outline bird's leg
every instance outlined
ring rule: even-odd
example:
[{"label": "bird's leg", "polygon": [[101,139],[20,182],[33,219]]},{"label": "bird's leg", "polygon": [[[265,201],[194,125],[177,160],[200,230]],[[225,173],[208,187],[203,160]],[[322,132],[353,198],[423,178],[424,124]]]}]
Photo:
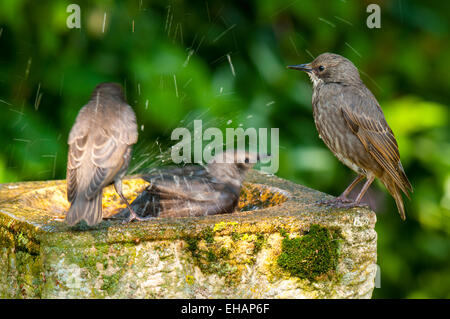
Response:
[{"label": "bird's leg", "polygon": [[370,186],[374,180],[376,176],[370,175],[367,179],[366,183],[363,186],[355,201],[355,204],[359,205],[360,202]]},{"label": "bird's leg", "polygon": [[351,190],[364,176],[360,176],[352,182],[342,195],[332,200],[320,202],[319,204],[326,204],[338,208],[351,208],[359,206],[368,206],[366,205],[361,205],[360,203],[363,197],[374,180],[376,176],[370,175],[367,179],[366,183],[364,184],[355,201],[351,201],[344,197],[344,199],[338,199],[343,195],[346,196]]},{"label": "bird's leg", "polygon": [[341,195],[337,197],[330,200],[322,200],[317,203],[320,205],[324,205],[338,203],[352,203],[353,201],[347,198],[348,195],[351,191],[364,177],[364,175],[358,175],[344,191]]},{"label": "bird's leg", "polygon": [[141,217],[136,214],[129,204],[127,199],[124,196],[122,192],[122,183],[120,179],[119,179],[115,181],[114,186],[116,191],[125,203],[130,213],[129,217],[125,220],[126,223],[130,222],[134,220],[142,221],[149,220],[153,218],[153,216]]},{"label": "bird's leg", "polygon": [[347,198],[347,197],[351,191],[364,177],[363,175],[358,175],[353,181],[344,191],[341,195],[336,198],[342,201],[352,201]]}]

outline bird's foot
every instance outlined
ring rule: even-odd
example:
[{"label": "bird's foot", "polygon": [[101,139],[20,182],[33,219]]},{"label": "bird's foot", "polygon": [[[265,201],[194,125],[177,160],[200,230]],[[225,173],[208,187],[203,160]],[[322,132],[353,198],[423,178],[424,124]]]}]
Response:
[{"label": "bird's foot", "polygon": [[155,218],[154,216],[150,216],[142,217],[138,215],[133,211],[131,209],[129,216],[124,221],[124,223],[128,223],[134,221],[134,220],[141,221],[147,221]]},{"label": "bird's foot", "polygon": [[105,217],[103,217],[103,219],[122,220],[124,224],[125,223],[128,223],[134,220],[140,221],[144,221],[149,220],[155,218],[155,216],[146,216],[144,217],[137,215],[133,210],[130,214],[130,211],[127,207],[119,212],[113,215]]},{"label": "bird's foot", "polygon": [[352,200],[345,197],[337,197],[332,199],[326,200],[321,200],[315,203],[320,206],[327,206],[335,208],[349,208],[360,207],[364,207],[368,208],[369,207],[367,204],[363,203],[358,203]]}]

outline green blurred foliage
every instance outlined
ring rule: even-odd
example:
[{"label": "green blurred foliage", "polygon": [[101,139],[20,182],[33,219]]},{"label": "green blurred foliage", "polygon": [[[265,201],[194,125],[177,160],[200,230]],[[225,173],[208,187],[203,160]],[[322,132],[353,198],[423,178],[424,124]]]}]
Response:
[{"label": "green blurred foliage", "polygon": [[[65,178],[68,133],[80,108],[86,103],[92,90],[101,81],[116,81],[124,85],[129,103],[136,111],[140,129],[139,143],[136,148],[144,156],[152,156],[170,144],[170,133],[175,127],[188,125],[198,117],[211,126],[239,125],[280,128],[280,163],[279,176],[337,196],[355,175],[335,159],[318,138],[311,114],[311,86],[306,75],[284,68],[289,64],[305,63],[322,52],[335,52],[350,58],[360,70],[362,79],[377,97],[398,140],[402,161],[415,190],[407,205],[407,222],[401,222],[393,200],[379,183],[371,188],[367,197],[378,213],[378,263],[381,269],[381,287],[375,290],[373,297],[413,298],[450,298],[450,116],[449,112],[450,54],[448,34],[450,8],[448,2],[394,1],[274,1],[147,1],[74,1],[81,6],[81,29],[68,29],[66,7],[73,1],[44,1],[2,0],[0,6],[0,138],[3,147],[0,154],[0,183]],[[368,29],[366,6],[373,2],[381,6],[381,29]]]}]

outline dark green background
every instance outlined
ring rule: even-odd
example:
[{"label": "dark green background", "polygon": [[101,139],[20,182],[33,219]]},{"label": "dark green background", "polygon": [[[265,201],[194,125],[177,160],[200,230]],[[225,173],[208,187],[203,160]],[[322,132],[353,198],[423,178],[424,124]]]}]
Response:
[{"label": "dark green background", "polygon": [[[162,164],[157,156],[170,146],[170,133],[176,126],[186,126],[197,118],[210,126],[280,127],[280,163],[279,176],[337,196],[354,177],[354,173],[337,161],[318,138],[311,113],[311,85],[306,75],[284,68],[289,64],[305,63],[322,52],[336,52],[352,60],[361,72],[361,77],[378,99],[397,138],[404,167],[415,189],[412,199],[406,203],[407,221],[401,222],[393,200],[379,183],[373,184],[367,198],[378,214],[378,263],[381,268],[381,287],[375,290],[374,297],[413,298],[450,298],[450,183],[449,100],[450,66],[448,1],[300,1],[141,1],[41,1],[1,0],[0,8],[0,183],[65,178],[68,133],[80,108],[86,103],[95,85],[104,81],[115,81],[124,84],[128,100],[136,112],[141,131],[132,166],[136,167],[147,156],[146,166]],[[81,6],[81,29],[68,29],[66,6],[73,2]],[[381,29],[368,29],[366,6],[373,2],[381,6]],[[231,59],[235,72],[234,77],[227,56]],[[106,21],[104,33],[102,27],[105,11]]]}]

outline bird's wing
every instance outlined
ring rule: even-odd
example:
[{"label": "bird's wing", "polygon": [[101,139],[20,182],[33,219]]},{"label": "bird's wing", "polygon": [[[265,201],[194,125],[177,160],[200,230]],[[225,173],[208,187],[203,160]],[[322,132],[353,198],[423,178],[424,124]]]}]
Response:
[{"label": "bird's wing", "polygon": [[75,123],[70,132],[68,140],[69,148],[68,154],[67,177],[66,175],[67,183],[67,194],[68,200],[71,204],[75,199],[80,186],[80,181],[77,173],[86,157],[88,144],[89,125],[86,124],[90,122],[89,108],[89,104],[86,104],[80,111],[77,116]]},{"label": "bird's wing", "polygon": [[342,99],[340,102],[343,116],[352,131],[359,139],[367,150],[392,178],[398,186],[404,193],[408,195],[408,190],[412,192],[412,188],[401,165],[397,142],[393,133],[386,121],[383,113],[374,96],[368,90],[358,90],[358,95],[354,94],[355,90],[349,91],[343,90]]},{"label": "bird's wing", "polygon": [[208,187],[202,187],[202,185],[194,182],[191,187],[188,193],[177,192],[169,188],[158,185],[153,185],[147,189],[149,195],[155,205],[154,206],[158,211],[158,217],[164,217],[202,216],[233,212],[236,207],[238,199],[234,193],[229,190],[225,184],[214,184]]},{"label": "bird's wing", "polygon": [[108,103],[113,104],[114,107],[109,107],[103,110],[109,113],[105,116],[109,121],[103,124],[105,129],[113,133],[116,140],[124,144],[131,145],[136,143],[138,138],[138,132],[136,118],[135,114],[131,107],[127,104],[116,100],[106,100],[102,103]]},{"label": "bird's wing", "polygon": [[[187,199],[191,201],[199,201],[199,202],[211,200],[211,195],[214,191],[216,185],[207,174],[204,170],[197,170],[193,171],[189,169],[185,169],[181,168],[181,170],[165,170],[159,174],[155,175],[147,180],[151,182],[153,187],[150,188],[152,192],[163,198],[172,198]],[[193,172],[196,174],[190,175],[188,174]]]},{"label": "bird's wing", "polygon": [[231,194],[227,194],[226,196],[222,196],[222,199],[210,200],[206,202],[191,201],[169,200],[160,200],[160,207],[162,207],[159,213],[158,217],[176,217],[199,216],[213,215],[227,213],[232,213],[236,207],[235,203],[237,203],[236,198]]},{"label": "bird's wing", "polygon": [[78,136],[77,138],[74,138],[71,144],[69,144],[68,160],[67,171],[67,194],[68,200],[71,204],[75,200],[77,192],[77,170],[80,166],[86,152],[85,151],[87,144],[87,135],[82,136]]},{"label": "bird's wing", "polygon": [[164,169],[153,173],[152,175],[145,175],[141,177],[152,184],[142,193],[136,199],[131,205],[135,209],[138,214],[165,217],[199,216],[233,212],[237,205],[238,197],[226,183],[221,183],[212,178],[203,167],[191,165],[186,167]]},{"label": "bird's wing", "polygon": [[129,145],[123,143],[117,139],[118,134],[116,130],[107,131],[101,128],[93,137],[93,141],[90,158],[94,167],[94,171],[86,192],[86,196],[90,198],[94,197],[102,188],[108,185],[112,182],[119,171],[122,170],[125,163],[125,155],[129,147]]}]

